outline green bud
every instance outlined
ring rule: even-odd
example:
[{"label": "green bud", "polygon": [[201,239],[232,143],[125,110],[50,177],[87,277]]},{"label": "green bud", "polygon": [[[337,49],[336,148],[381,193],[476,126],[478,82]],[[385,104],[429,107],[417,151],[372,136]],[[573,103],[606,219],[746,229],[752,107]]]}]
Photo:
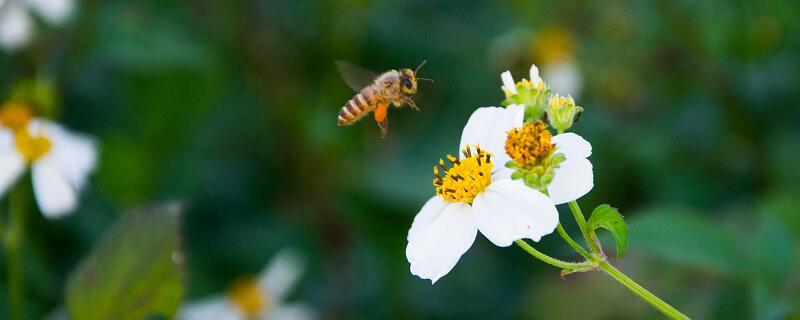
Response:
[{"label": "green bud", "polygon": [[548,120],[551,126],[556,129],[558,133],[563,133],[572,126],[576,117],[583,111],[582,107],[575,105],[575,102],[571,96],[562,97],[555,93],[549,100],[546,110]]}]

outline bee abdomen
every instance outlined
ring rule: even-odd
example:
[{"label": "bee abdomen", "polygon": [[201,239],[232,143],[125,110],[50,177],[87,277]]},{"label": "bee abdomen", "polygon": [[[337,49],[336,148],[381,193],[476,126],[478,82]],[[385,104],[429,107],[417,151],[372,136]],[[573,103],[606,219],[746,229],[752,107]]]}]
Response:
[{"label": "bee abdomen", "polygon": [[342,107],[338,116],[338,126],[351,124],[358,120],[372,110],[374,96],[371,91],[366,88],[362,92],[357,94]]}]

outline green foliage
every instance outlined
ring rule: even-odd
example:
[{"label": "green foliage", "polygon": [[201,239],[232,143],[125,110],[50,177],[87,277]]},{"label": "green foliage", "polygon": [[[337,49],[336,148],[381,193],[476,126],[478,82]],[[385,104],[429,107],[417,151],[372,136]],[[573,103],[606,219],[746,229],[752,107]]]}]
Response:
[{"label": "green foliage", "polygon": [[593,210],[588,221],[588,226],[593,230],[600,228],[605,229],[612,233],[615,239],[617,252],[617,260],[621,259],[626,253],[628,245],[628,227],[624,220],[624,219],[617,209],[607,204],[602,204]]},{"label": "green foliage", "polygon": [[110,229],[91,253],[69,277],[66,289],[66,303],[68,311],[74,319],[141,319],[154,315],[161,315],[171,317],[175,314],[184,295],[183,280],[183,254],[180,242],[179,228],[182,212],[181,206],[175,202],[136,210],[123,216],[119,222]]},{"label": "green foliage", "polygon": [[693,267],[723,275],[737,275],[743,272],[743,252],[737,245],[735,233],[727,229],[721,224],[710,219],[694,210],[676,207],[664,207],[647,211],[631,221],[631,241],[635,244],[636,248],[655,255],[671,262]]}]

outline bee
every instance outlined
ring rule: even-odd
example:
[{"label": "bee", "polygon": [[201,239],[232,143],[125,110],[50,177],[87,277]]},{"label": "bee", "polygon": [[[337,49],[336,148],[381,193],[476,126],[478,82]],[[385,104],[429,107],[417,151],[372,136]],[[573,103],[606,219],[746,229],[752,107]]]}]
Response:
[{"label": "bee", "polygon": [[417,80],[433,80],[417,77],[417,72],[427,61],[423,61],[415,70],[408,69],[390,70],[380,75],[349,62],[337,61],[336,64],[347,85],[357,92],[341,109],[338,115],[338,126],[351,125],[370,113],[374,111],[374,118],[381,131],[381,137],[385,138],[388,132],[388,121],[387,114],[390,105],[399,108],[406,104],[414,110],[420,111],[412,98],[417,94]]}]

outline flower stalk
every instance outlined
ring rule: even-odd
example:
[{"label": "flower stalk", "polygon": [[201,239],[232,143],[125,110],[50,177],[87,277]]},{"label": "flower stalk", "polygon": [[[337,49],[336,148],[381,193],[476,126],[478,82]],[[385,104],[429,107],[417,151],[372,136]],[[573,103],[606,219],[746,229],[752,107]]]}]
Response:
[{"label": "flower stalk", "polygon": [[27,183],[19,183],[12,189],[9,199],[9,214],[6,229],[3,233],[7,259],[7,277],[10,313],[10,319],[15,320],[19,320],[24,319],[24,285],[23,264],[21,251],[25,233],[25,216],[27,197]]},{"label": "flower stalk", "polygon": [[625,286],[635,294],[655,308],[671,319],[691,319],[661,299],[628,277],[605,260],[599,263],[598,268]]},{"label": "flower stalk", "polygon": [[514,242],[532,256],[548,264],[562,269],[561,277],[578,272],[587,272],[601,270],[620,283],[653,307],[669,318],[682,320],[690,318],[661,299],[634,281],[608,262],[594,231],[589,229],[585,218],[576,201],[570,201],[569,206],[584,237],[592,252],[591,254],[571,238],[559,222],[557,228],[558,232],[573,249],[587,259],[582,263],[567,262],[554,258],[540,252],[521,239]]}]

